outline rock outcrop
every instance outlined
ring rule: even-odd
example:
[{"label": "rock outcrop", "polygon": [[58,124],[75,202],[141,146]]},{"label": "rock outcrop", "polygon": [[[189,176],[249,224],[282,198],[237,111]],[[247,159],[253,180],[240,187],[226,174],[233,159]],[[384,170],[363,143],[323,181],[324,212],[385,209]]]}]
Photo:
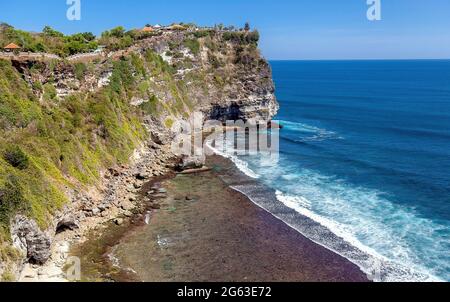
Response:
[{"label": "rock outcrop", "polygon": [[44,264],[49,258],[51,254],[51,239],[49,235],[40,230],[36,222],[18,214],[12,223],[11,228],[11,233],[14,247],[15,247],[26,255],[28,261],[39,264]]}]

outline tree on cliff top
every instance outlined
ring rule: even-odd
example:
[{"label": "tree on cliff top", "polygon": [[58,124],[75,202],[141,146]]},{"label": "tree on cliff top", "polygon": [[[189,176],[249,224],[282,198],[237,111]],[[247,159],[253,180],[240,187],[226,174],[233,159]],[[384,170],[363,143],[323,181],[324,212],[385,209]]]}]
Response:
[{"label": "tree on cliff top", "polygon": [[57,37],[61,38],[64,37],[64,34],[55,30],[49,26],[45,26],[42,32],[43,32],[44,35],[51,37]]}]

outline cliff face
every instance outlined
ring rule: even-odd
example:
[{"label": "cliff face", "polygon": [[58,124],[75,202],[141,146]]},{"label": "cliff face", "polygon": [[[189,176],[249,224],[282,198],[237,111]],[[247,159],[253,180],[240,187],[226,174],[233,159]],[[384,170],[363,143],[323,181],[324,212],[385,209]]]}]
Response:
[{"label": "cliff face", "polygon": [[77,63],[70,64],[55,60],[47,64],[27,61],[12,61],[15,67],[31,85],[51,83],[56,89],[57,94],[60,98],[80,91],[95,91],[109,83],[115,61],[129,60],[140,89],[133,93],[131,103],[140,105],[151,102],[155,110],[164,117],[174,118],[185,117],[194,111],[203,111],[207,118],[222,120],[269,120],[276,114],[278,107],[274,94],[274,85],[269,64],[261,55],[257,47],[257,38],[247,38],[254,33],[209,31],[191,32],[169,32],[140,41],[128,49],[111,53],[106,57],[96,57],[93,61],[88,54],[84,63],[82,55]]},{"label": "cliff face", "polygon": [[186,96],[193,104],[194,109],[204,112],[206,117],[223,121],[230,120],[269,120],[277,113],[278,105],[274,96],[274,86],[269,64],[261,56],[254,42],[245,41],[245,36],[233,35],[229,37],[224,33],[214,33],[198,39],[184,33],[176,33],[163,38],[157,37],[151,45],[165,60],[175,68],[175,79],[186,87]]},{"label": "cliff face", "polygon": [[[269,64],[262,58],[257,48],[257,35],[249,32],[200,31],[196,32],[175,31],[141,40],[129,48],[92,59],[88,56],[78,58],[76,62],[57,60],[33,60],[16,58],[9,61],[0,59],[0,270],[5,279],[11,263],[21,263],[23,259],[46,262],[54,235],[61,226],[76,225],[91,216],[101,215],[98,203],[104,208],[120,205],[113,199],[106,202],[104,183],[123,174],[115,172],[124,170],[136,149],[145,150],[146,165],[139,165],[139,156],[123,181],[127,183],[133,175],[149,177],[164,173],[156,165],[166,167],[166,161],[171,157],[164,151],[164,144],[170,142],[170,127],[176,120],[189,118],[193,112],[203,112],[206,119],[225,120],[270,120],[278,110]],[[13,240],[15,248],[10,248]],[[118,189],[112,186],[109,191]]]}]

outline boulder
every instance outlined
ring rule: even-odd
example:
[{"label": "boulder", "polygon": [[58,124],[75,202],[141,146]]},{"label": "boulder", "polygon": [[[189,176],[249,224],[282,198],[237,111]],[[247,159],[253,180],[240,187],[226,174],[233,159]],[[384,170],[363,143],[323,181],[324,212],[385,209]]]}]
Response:
[{"label": "boulder", "polygon": [[119,226],[123,224],[124,222],[124,220],[122,218],[118,218],[114,220],[114,223]]},{"label": "boulder", "polygon": [[131,210],[135,207],[134,206],[131,202],[127,201],[123,202],[122,201],[121,208],[126,211]]},{"label": "boulder", "polygon": [[130,217],[134,216],[133,215],[133,213],[131,211],[125,210],[123,213],[124,216],[129,218]]},{"label": "boulder", "polygon": [[141,172],[139,173],[138,173],[135,175],[136,179],[141,180],[145,180],[150,178],[150,174],[145,172]]},{"label": "boulder", "polygon": [[205,156],[201,155],[202,156],[184,156],[181,161],[178,165],[178,170],[181,171],[189,170],[194,169],[198,169],[202,168],[205,164],[206,159]]}]

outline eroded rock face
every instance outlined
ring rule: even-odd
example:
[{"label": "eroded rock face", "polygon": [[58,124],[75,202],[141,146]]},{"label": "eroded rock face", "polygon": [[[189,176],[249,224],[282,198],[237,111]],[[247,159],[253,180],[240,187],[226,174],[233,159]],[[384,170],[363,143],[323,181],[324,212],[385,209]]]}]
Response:
[{"label": "eroded rock face", "polygon": [[62,232],[66,230],[74,230],[79,228],[79,221],[76,217],[76,216],[72,214],[69,214],[65,216],[58,222],[56,229],[56,233],[58,233]]},{"label": "eroded rock face", "polygon": [[14,219],[11,225],[11,233],[14,246],[25,254],[26,254],[29,261],[39,264],[44,264],[49,258],[51,254],[51,239],[48,235],[41,231],[36,222],[20,215]]}]

